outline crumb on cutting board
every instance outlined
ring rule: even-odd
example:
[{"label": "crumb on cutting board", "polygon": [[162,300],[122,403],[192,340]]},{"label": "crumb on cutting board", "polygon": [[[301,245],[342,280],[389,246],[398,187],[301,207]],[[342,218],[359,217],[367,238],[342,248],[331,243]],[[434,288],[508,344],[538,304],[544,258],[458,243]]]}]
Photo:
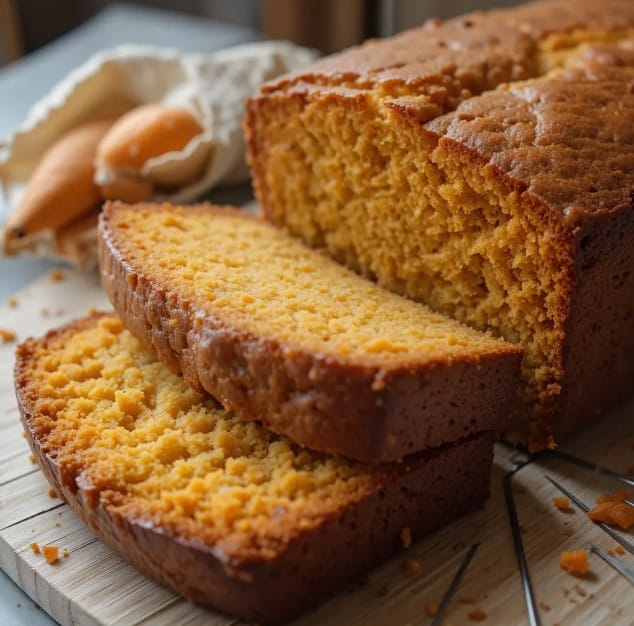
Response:
[{"label": "crumb on cutting board", "polygon": [[11,330],[3,328],[0,328],[0,337],[1,343],[8,343],[12,342],[16,340],[17,336],[15,332]]},{"label": "crumb on cutting board", "polygon": [[50,273],[49,277],[52,282],[60,282],[64,280],[65,276],[65,274],[62,270],[58,269],[53,269]]},{"label": "crumb on cutting board", "polygon": [[487,614],[481,609],[479,608],[475,608],[469,612],[468,615],[469,619],[473,621],[483,621],[487,618]]},{"label": "crumb on cutting board", "polygon": [[[619,526],[622,530],[627,530],[634,525],[634,507],[624,502],[625,496],[621,499],[605,500],[604,499],[588,512],[588,516],[592,521],[604,523],[613,526]],[[623,492],[617,492],[613,497],[619,495]]]},{"label": "crumb on cutting board", "polygon": [[36,458],[33,453],[29,454],[29,459],[31,463],[36,464]]},{"label": "crumb on cutting board", "polygon": [[561,511],[570,511],[570,502],[569,498],[565,497],[553,497],[552,500],[555,507]]},{"label": "crumb on cutting board", "polygon": [[623,555],[625,554],[625,550],[624,549],[621,545],[617,544],[614,548],[614,552],[619,555]]},{"label": "crumb on cutting board", "polygon": [[36,554],[40,553],[40,548],[37,542],[33,542],[29,544],[29,546],[34,553]]},{"label": "crumb on cutting board", "polygon": [[47,562],[52,565],[56,563],[59,557],[59,547],[52,545],[47,545],[42,547],[42,552]]},{"label": "crumb on cutting board", "polygon": [[7,302],[7,306],[11,308],[15,308],[17,307],[19,303],[18,299],[14,296],[8,298]]},{"label": "crumb on cutting board", "polygon": [[561,568],[571,574],[577,576],[583,576],[589,572],[589,564],[587,550],[578,550],[576,551],[566,551],[561,554],[559,563]]}]

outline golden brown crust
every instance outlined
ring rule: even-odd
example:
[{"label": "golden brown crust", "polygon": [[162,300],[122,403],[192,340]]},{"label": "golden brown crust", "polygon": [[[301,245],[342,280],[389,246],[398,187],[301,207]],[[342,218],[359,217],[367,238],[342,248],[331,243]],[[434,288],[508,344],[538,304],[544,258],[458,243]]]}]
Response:
[{"label": "golden brown crust", "polygon": [[543,67],[539,55],[559,51],[575,43],[576,35],[582,30],[600,40],[606,32],[629,33],[634,26],[634,10],[629,0],[608,0],[600,4],[592,0],[545,0],[518,7],[471,13],[445,21],[430,19],[423,25],[384,40],[370,40],[362,45],[325,58],[293,74],[281,77],[265,85],[263,92],[283,91],[293,85],[316,85],[322,87],[341,87],[360,90],[379,89],[384,93],[403,88],[420,87],[423,94],[431,84],[447,87],[451,79],[459,79],[471,96],[504,82],[521,80],[538,75]]},{"label": "golden brown crust", "polygon": [[31,375],[35,362],[51,345],[95,324],[101,315],[96,315],[51,332],[41,340],[30,339],[18,348],[15,372],[17,398],[29,443],[42,470],[53,487],[104,542],[144,573],[197,602],[250,619],[276,623],[288,619],[346,583],[374,563],[399,548],[402,528],[409,527],[415,538],[479,505],[487,497],[493,438],[491,433],[482,433],[445,447],[413,456],[402,464],[377,470],[372,492],[358,501],[352,501],[308,530],[297,528],[287,530],[272,552],[257,554],[241,546],[208,545],[195,537],[181,535],[167,527],[154,524],[149,516],[128,514],[130,510],[117,505],[115,494],[97,491],[82,479],[82,467],[57,461],[59,450],[47,443],[41,424],[44,416],[37,413],[39,391]]},{"label": "golden brown crust", "polygon": [[[196,389],[205,390],[234,411],[240,419],[263,421],[270,429],[312,449],[338,454],[364,462],[389,462],[420,450],[441,445],[482,430],[498,430],[504,426],[514,396],[521,352],[513,346],[501,344],[499,352],[442,362],[405,363],[384,371],[378,365],[350,362],[347,358],[309,352],[272,337],[257,336],[212,315],[198,303],[185,298],[174,285],[162,284],[150,275],[146,275],[121,254],[118,238],[123,234],[112,229],[111,222],[116,210],[131,210],[119,204],[109,204],[103,213],[100,228],[100,259],[103,285],[115,308],[130,331],[158,354],[159,359]],[[209,207],[197,207],[198,211],[218,211]],[[245,220],[257,219],[246,215]]]}]

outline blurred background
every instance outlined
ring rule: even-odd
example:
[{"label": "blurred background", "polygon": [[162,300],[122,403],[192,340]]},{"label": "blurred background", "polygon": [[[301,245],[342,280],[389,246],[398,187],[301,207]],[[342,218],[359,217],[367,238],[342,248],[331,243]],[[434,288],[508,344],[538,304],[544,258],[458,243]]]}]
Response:
[{"label": "blurred background", "polygon": [[[370,37],[384,37],[420,24],[429,17],[445,18],[474,10],[519,4],[522,0],[130,0],[123,2],[108,0],[0,0],[0,164],[3,159],[7,139],[23,124],[32,106],[48,93],[62,79],[96,53],[126,43],[146,44],[178,49],[184,52],[209,53],[219,49],[265,38],[286,39],[328,54],[356,44]],[[35,258],[30,255],[8,258],[0,256],[0,298],[5,297],[51,267],[50,261]],[[244,204],[253,198],[249,183],[230,189],[216,188],[205,198],[220,203]],[[0,188],[0,228],[10,209]],[[2,601],[2,576],[0,572],[0,615],[4,615],[10,603]]]},{"label": "blurred background", "polygon": [[[448,17],[481,8],[519,4],[519,0],[138,0],[124,4],[161,11],[173,11],[186,15],[244,27],[270,38],[283,38],[316,48],[327,53],[358,43],[366,38],[386,36],[421,23],[428,17]],[[118,4],[107,0],[0,0],[0,63],[8,63],[53,41],[105,9]]]}]

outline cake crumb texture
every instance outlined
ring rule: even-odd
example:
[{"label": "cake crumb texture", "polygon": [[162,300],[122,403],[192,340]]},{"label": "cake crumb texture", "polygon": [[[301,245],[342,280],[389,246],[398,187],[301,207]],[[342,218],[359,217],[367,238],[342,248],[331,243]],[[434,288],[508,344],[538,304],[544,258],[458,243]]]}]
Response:
[{"label": "cake crumb texture", "polygon": [[522,348],[473,329],[403,297],[383,289],[261,219],[232,208],[203,205],[186,207],[152,204],[127,205],[107,203],[101,216],[99,246],[102,285],[127,328],[144,343],[151,345],[160,360],[196,389],[208,391],[242,420],[259,420],[272,430],[308,448],[371,463],[398,461],[408,454],[454,441],[474,432],[504,429],[518,382]]},{"label": "cake crumb texture", "polygon": [[254,422],[240,422],[208,396],[194,391],[146,350],[113,314],[98,314],[49,333],[43,340],[29,340],[17,349],[16,390],[28,437],[44,473],[55,489],[107,544],[145,573],[195,601],[251,619],[272,623],[290,618],[401,547],[401,532],[406,526],[417,537],[482,503],[487,497],[494,433],[481,433],[441,448],[414,455],[400,464],[365,465],[303,449]]},{"label": "cake crumb texture", "polygon": [[634,68],[634,3],[628,1],[548,0],[515,8],[473,13],[446,21],[436,20],[383,41],[372,41],[270,83],[249,101],[246,126],[256,195],[268,219],[392,291],[403,294],[478,329],[485,329],[525,348],[519,403],[505,437],[537,450],[566,437],[623,397],[631,386],[632,374],[634,275],[627,269],[634,263],[632,193],[634,182],[634,95],[631,88]]}]

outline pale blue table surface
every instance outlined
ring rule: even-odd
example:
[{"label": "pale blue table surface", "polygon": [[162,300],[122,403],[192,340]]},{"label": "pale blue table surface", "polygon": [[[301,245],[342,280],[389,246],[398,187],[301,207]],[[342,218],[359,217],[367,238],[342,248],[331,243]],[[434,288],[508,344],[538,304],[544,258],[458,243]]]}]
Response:
[{"label": "pale blue table surface", "polygon": [[[77,29],[19,61],[0,70],[0,137],[5,137],[22,122],[31,106],[72,69],[82,63],[95,52],[124,43],[146,43],[195,52],[206,52],[258,39],[258,33],[246,28],[158,10],[122,5],[115,5],[106,9]],[[36,605],[0,569],[0,626],[49,626],[57,623]],[[52,267],[50,262],[24,257],[9,259],[0,257],[0,302]],[[217,201],[241,204],[251,199],[248,185],[236,189],[219,191],[211,195]],[[0,196],[0,224],[6,217],[7,209]]]}]

